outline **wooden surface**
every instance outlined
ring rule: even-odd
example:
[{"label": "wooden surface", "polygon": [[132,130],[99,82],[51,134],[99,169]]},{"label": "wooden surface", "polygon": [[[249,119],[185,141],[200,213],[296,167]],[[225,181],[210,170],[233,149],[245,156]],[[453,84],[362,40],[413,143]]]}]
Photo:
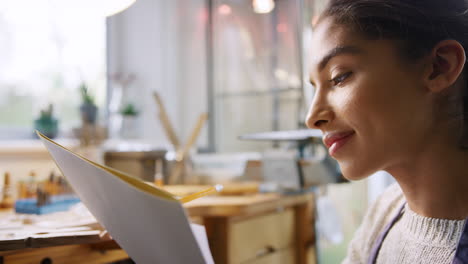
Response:
[{"label": "wooden surface", "polygon": [[89,243],[112,241],[110,237],[93,217],[84,216],[80,216],[71,211],[67,212],[59,212],[41,216],[35,215],[17,214],[11,209],[0,209],[0,254],[4,251],[18,250],[32,248],[38,248]]},{"label": "wooden surface", "polygon": [[0,259],[6,264],[12,263],[13,264],[49,263],[56,263],[79,264],[85,263],[90,264],[98,264],[114,262],[128,258],[128,255],[122,250],[118,248],[103,250],[93,247],[93,244],[82,244],[78,245],[73,245],[49,247],[46,249],[26,249],[19,251],[6,251],[0,252]]},{"label": "wooden surface", "polygon": [[289,208],[279,212],[274,212],[256,217],[251,218],[243,221],[238,221],[231,224],[228,231],[231,237],[229,241],[229,251],[233,253],[229,255],[229,263],[242,263],[250,260],[259,258],[267,255],[293,246],[295,241],[294,218],[294,214],[293,209]]},{"label": "wooden surface", "polygon": [[[121,260],[128,259],[128,255],[112,239],[109,235],[104,234],[102,227],[98,224],[94,223],[85,226],[65,228],[52,231],[50,227],[42,229],[37,226],[25,224],[22,229],[18,226],[17,228],[4,230],[3,236],[3,240],[0,240],[0,263],[10,264],[51,263],[64,263],[73,264],[90,263],[94,264],[115,262]],[[0,216],[5,217],[11,216],[14,212],[3,210],[0,214]],[[11,232],[13,238],[9,238],[8,232]]]},{"label": "wooden surface", "polygon": [[295,263],[295,254],[294,249],[290,248],[282,250],[281,250],[268,255],[262,256],[258,258],[257,258],[244,263],[246,264],[284,264]]},{"label": "wooden surface", "polygon": [[[315,243],[313,235],[313,194],[304,194],[283,196],[278,194],[255,194],[242,196],[216,196],[206,197],[184,204],[190,217],[205,225],[210,246],[216,264],[250,263],[254,264],[267,263],[315,263],[308,256],[315,254],[311,250]],[[41,258],[49,257],[58,260],[53,263],[83,263],[83,256],[87,256],[86,263],[104,263],[127,258],[127,256],[109,236],[100,237],[101,230],[97,228],[94,233],[59,234],[30,237],[22,240],[10,241],[0,241],[0,259],[3,258],[4,263],[41,263]]]},{"label": "wooden surface", "polygon": [[269,194],[257,194],[241,196],[215,196],[205,197],[183,204],[187,211],[190,216],[216,217],[240,216],[263,213],[290,206],[307,203],[311,198],[311,194],[291,195],[286,196],[274,193]]},{"label": "wooden surface", "polygon": [[65,245],[72,245],[77,244],[103,242],[111,239],[109,238],[105,239],[100,237],[101,230],[91,230],[89,231],[75,232],[59,233],[39,235],[35,235],[29,236],[25,238],[19,239],[4,240],[0,240],[0,255],[2,251],[11,250],[15,250],[29,248],[38,248],[58,246]]},{"label": "wooden surface", "polygon": [[[241,182],[243,183],[238,183],[222,184],[223,188],[219,191],[219,195],[222,196],[230,195],[233,196],[246,195],[257,194],[259,191],[259,182]],[[181,196],[181,197],[196,193],[207,189],[213,185],[165,185],[159,187],[177,196]]]},{"label": "wooden surface", "polygon": [[268,194],[257,194],[246,196],[219,196],[207,197],[192,201],[185,205],[190,216],[198,216],[202,218],[206,229],[209,242],[215,263],[233,264],[242,263],[261,263],[310,264],[315,263],[314,251],[313,247],[315,243],[313,211],[313,194],[290,195]]}]

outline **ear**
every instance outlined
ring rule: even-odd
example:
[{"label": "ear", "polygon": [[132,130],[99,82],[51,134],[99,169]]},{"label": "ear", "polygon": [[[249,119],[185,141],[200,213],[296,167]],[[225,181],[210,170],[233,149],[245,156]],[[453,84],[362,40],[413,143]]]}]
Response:
[{"label": "ear", "polygon": [[435,92],[439,92],[451,86],[455,83],[462,72],[466,61],[465,52],[463,47],[457,40],[443,40],[436,45],[432,50],[429,58],[430,64],[425,75],[425,80],[430,91]]}]

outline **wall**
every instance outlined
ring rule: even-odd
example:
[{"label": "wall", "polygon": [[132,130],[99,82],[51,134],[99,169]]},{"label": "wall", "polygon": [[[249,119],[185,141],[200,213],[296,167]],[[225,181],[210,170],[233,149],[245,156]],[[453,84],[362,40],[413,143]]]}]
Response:
[{"label": "wall", "polygon": [[[165,145],[167,140],[157,116],[158,112],[152,94],[156,90],[164,100],[169,116],[179,137],[185,141],[199,114],[207,110],[205,75],[205,39],[203,23],[203,15],[204,1],[189,1],[139,0],[127,10],[108,19],[108,73],[135,73],[136,81],[129,87],[126,98],[136,101],[142,111],[139,122],[140,139],[158,145]],[[206,130],[200,137],[200,145],[206,144]],[[109,83],[111,91],[114,84]],[[197,11],[192,14],[191,10]]]}]

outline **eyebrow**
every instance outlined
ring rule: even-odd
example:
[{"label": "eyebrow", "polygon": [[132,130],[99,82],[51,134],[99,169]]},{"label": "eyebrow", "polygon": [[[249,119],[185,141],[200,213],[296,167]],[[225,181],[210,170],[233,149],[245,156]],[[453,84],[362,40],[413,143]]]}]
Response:
[{"label": "eyebrow", "polygon": [[324,56],[321,60],[319,64],[319,71],[321,71],[324,69],[331,59],[339,55],[346,54],[358,54],[363,53],[363,50],[355,46],[338,46],[329,51],[327,55]]}]

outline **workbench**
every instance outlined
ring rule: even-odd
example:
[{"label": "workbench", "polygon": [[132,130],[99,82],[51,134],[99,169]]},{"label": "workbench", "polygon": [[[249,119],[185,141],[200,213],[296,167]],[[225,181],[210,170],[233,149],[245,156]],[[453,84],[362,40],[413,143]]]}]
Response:
[{"label": "workbench", "polygon": [[[284,195],[274,194],[252,194],[244,196],[214,196],[201,198],[183,205],[192,221],[205,225],[211,250],[215,263],[220,264],[244,263],[249,264],[282,264],[295,263],[300,264],[315,263],[315,248],[313,194]],[[108,235],[102,236],[102,230],[98,228],[92,232],[75,235],[66,234],[62,235],[58,234],[51,236],[37,236],[7,244],[0,242],[0,263],[10,264],[37,263],[107,263],[128,258],[126,254]]]},{"label": "workbench", "polygon": [[[0,228],[1,232],[0,247],[0,263],[29,264],[38,263],[42,264],[63,263],[89,263],[93,264],[108,263],[128,258],[128,256],[109,235],[104,230],[96,221],[93,217],[81,217],[71,212],[61,212],[43,216],[27,215],[16,214],[11,210],[0,209]],[[82,206],[89,216],[91,214]],[[13,220],[13,222],[7,220]]]}]

